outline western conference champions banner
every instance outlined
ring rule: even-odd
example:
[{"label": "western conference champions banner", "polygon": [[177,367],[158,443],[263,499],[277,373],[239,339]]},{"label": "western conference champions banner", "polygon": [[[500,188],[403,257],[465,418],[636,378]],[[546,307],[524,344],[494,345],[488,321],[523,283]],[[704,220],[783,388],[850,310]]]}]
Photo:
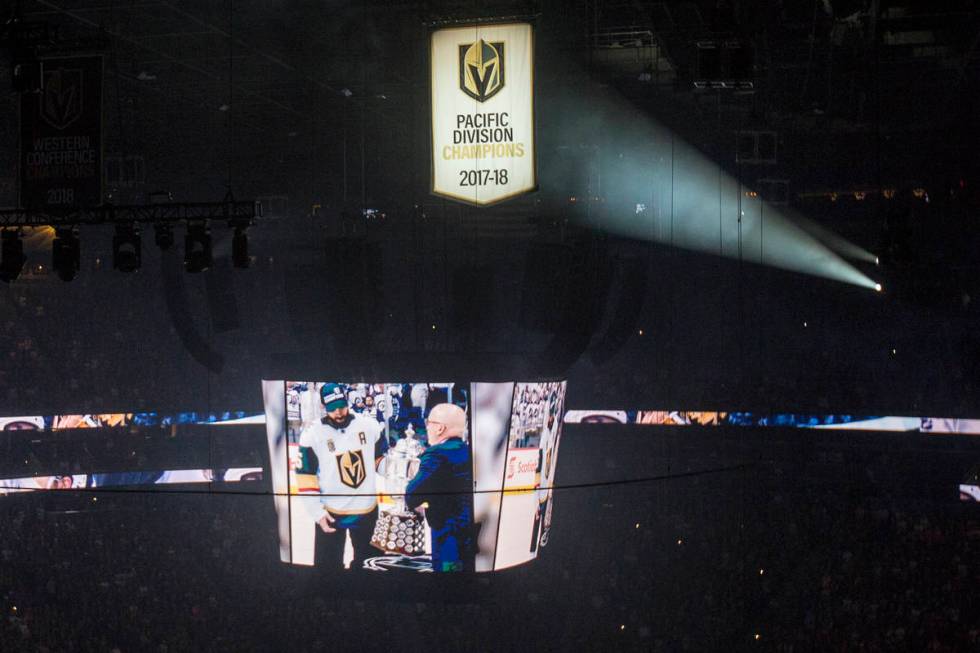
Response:
[{"label": "western conference champions banner", "polygon": [[490,205],[533,190],[537,186],[534,135],[533,74],[533,32],[530,23],[481,25],[441,29],[432,33],[430,49],[432,122],[432,193],[480,206]]},{"label": "western conference champions banner", "polygon": [[20,203],[23,208],[46,211],[100,205],[102,200],[102,102],[103,60],[101,56],[78,57],[45,59],[41,61],[42,92],[22,94],[21,99],[21,190]]}]

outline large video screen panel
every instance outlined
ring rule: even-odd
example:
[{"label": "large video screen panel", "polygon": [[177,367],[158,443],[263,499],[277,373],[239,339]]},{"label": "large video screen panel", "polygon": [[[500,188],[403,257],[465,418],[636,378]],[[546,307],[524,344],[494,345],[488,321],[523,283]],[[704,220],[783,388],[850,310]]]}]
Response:
[{"label": "large video screen panel", "polygon": [[503,481],[503,494],[500,513],[500,524],[494,569],[501,569],[525,563],[536,558],[540,547],[546,545],[550,528],[554,475],[562,426],[565,391],[565,382],[515,383],[508,437],[507,461]]},{"label": "large video screen panel", "polygon": [[[540,384],[490,383],[390,383],[392,382],[263,381],[272,480],[279,526],[281,560],[297,565],[378,571],[457,572],[488,571],[529,561],[535,556],[510,556],[500,565],[496,559],[500,552],[521,549],[545,539],[564,393],[564,383]],[[527,490],[516,489],[511,458],[522,456],[520,444],[535,455]],[[513,485],[515,493],[531,492],[529,508],[512,506],[508,496]],[[521,438],[510,438],[515,411],[519,412]]]}]

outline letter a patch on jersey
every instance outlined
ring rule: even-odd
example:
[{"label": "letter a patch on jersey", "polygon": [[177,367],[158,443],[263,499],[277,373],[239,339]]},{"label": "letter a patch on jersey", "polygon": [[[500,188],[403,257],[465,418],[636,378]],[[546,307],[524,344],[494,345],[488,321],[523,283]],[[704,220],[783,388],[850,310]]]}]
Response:
[{"label": "letter a patch on jersey", "polygon": [[346,452],[336,457],[341,482],[348,487],[355,488],[359,487],[364,481],[366,477],[366,470],[363,456],[360,450]]}]

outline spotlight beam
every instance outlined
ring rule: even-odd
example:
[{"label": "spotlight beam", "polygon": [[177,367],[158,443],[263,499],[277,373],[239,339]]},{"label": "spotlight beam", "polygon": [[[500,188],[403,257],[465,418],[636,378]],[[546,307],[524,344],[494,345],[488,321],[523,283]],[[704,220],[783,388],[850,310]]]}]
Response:
[{"label": "spotlight beam", "polygon": [[818,237],[793,221],[789,209],[762,201],[756,193],[673,132],[622,100],[601,92],[588,104],[589,112],[583,112],[582,97],[570,97],[555,112],[557,129],[567,141],[579,137],[583,143],[594,142],[597,134],[602,134],[603,149],[600,154],[607,163],[600,180],[593,160],[565,174],[588,180],[589,195],[603,195],[611,206],[620,201],[623,208],[641,203],[652,208],[644,211],[610,210],[602,225],[613,233],[812,275],[874,289],[876,283],[844,259],[841,254],[873,262],[874,257],[839,236],[822,229]]},{"label": "spotlight beam", "polygon": [[877,265],[879,261],[877,256],[824,227],[791,208],[783,207],[786,216],[801,228],[828,247],[847,259]]}]

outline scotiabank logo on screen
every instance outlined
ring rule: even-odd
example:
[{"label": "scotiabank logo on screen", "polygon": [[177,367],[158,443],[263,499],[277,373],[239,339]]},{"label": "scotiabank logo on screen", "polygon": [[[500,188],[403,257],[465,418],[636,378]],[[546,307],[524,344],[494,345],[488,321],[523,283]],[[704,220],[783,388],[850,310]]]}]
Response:
[{"label": "scotiabank logo on screen", "polygon": [[517,474],[533,473],[536,469],[536,463],[532,462],[519,462],[517,456],[513,456],[508,460],[507,471],[507,478],[512,479]]}]

